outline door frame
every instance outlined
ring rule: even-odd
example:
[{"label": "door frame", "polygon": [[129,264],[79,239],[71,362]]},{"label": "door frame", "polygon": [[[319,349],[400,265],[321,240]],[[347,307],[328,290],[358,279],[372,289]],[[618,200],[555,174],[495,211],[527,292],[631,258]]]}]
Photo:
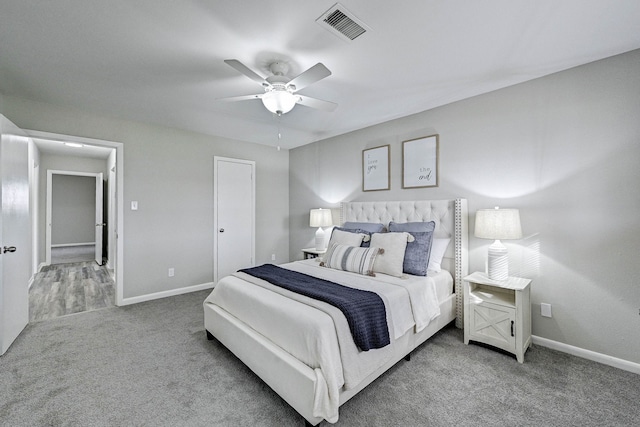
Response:
[{"label": "door frame", "polygon": [[[116,203],[116,218],[114,222],[112,217],[109,221],[115,224],[115,241],[116,245],[115,258],[113,262],[115,289],[115,304],[118,306],[124,305],[124,242],[125,238],[124,221],[124,144],[120,142],[73,136],[48,132],[32,130],[25,130],[28,136],[35,138],[52,140],[62,142],[74,142],[82,144],[110,148],[115,150],[115,164],[116,187],[115,191],[116,195],[115,199]],[[37,215],[41,215],[38,211]]]},{"label": "door frame", "polygon": [[[97,230],[98,222],[102,224],[103,220],[103,181],[104,173],[83,172],[60,170],[47,170],[46,199],[46,212],[45,261],[46,265],[51,265],[52,231],[53,176],[57,175],[87,177],[95,177],[95,191],[94,198],[96,202],[94,217],[96,223],[94,232],[95,246],[95,261],[102,266],[102,237],[104,230],[98,234]],[[98,255],[100,258],[100,262],[98,262]]]},{"label": "door frame", "polygon": [[218,182],[217,178],[218,174],[218,165],[220,161],[244,164],[251,166],[252,180],[252,192],[251,196],[252,200],[251,220],[252,224],[251,237],[251,258],[255,263],[255,251],[256,197],[255,182],[256,172],[255,174],[256,165],[255,161],[232,158],[218,156],[214,156],[213,193],[213,241],[213,279],[214,285],[218,280],[218,232],[219,228],[218,221]]}]

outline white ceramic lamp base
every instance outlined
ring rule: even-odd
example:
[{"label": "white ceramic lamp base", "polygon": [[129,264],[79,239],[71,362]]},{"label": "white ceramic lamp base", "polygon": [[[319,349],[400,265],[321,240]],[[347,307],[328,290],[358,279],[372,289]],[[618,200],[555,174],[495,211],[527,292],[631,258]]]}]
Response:
[{"label": "white ceramic lamp base", "polygon": [[315,244],[316,248],[315,249],[319,251],[324,249],[324,234],[325,234],[321,227],[319,227],[315,234]]},{"label": "white ceramic lamp base", "polygon": [[489,279],[499,281],[508,280],[508,256],[507,249],[499,240],[495,240],[493,244],[488,247],[488,261],[487,270]]}]

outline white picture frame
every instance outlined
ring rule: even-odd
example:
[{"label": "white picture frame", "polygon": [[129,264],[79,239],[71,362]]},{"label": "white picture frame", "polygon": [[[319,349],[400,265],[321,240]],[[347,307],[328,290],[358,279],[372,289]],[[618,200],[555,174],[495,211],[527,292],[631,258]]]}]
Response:
[{"label": "white picture frame", "polygon": [[405,141],[404,140],[402,148],[402,189],[412,188],[433,187],[438,187],[438,168],[439,146],[439,135],[436,134]]},{"label": "white picture frame", "polygon": [[386,145],[362,150],[362,155],[363,191],[377,191],[390,189],[390,164],[389,160],[390,152],[390,145]]}]

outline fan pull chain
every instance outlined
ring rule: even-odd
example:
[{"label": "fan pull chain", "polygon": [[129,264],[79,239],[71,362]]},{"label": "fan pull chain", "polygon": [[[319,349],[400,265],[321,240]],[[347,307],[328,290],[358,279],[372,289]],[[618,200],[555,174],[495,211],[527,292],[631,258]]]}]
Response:
[{"label": "fan pull chain", "polygon": [[280,144],[281,138],[280,121],[280,117],[278,114],[277,121],[277,134],[278,138],[277,149],[279,152],[281,149]]}]

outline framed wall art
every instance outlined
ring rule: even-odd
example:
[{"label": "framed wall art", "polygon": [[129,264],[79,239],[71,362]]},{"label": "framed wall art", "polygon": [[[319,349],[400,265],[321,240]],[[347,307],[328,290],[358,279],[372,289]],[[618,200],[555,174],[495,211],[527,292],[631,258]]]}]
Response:
[{"label": "framed wall art", "polygon": [[403,142],[402,151],[402,188],[438,187],[438,158],[439,136],[438,134],[405,141]]},{"label": "framed wall art", "polygon": [[367,191],[390,190],[390,164],[389,160],[390,152],[390,145],[385,145],[377,147],[363,150],[362,153],[363,175],[363,191]]}]

